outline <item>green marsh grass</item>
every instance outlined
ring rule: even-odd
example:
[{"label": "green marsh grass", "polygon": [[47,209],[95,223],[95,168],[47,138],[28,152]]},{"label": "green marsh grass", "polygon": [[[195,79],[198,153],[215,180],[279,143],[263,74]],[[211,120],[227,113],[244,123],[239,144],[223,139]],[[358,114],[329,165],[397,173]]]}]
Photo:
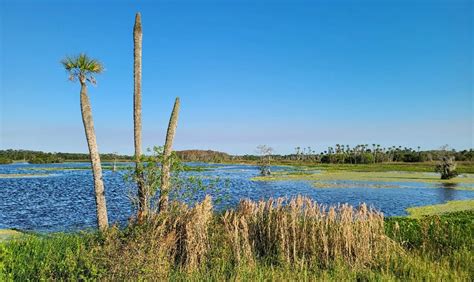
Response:
[{"label": "green marsh grass", "polygon": [[213,212],[210,198],[192,208],[176,204],[166,213],[154,214],[143,224],[137,225],[133,221],[123,229],[114,227],[102,234],[86,233],[38,235],[29,235],[0,243],[0,281],[51,280],[206,280],[211,281],[234,280],[390,280],[470,280],[474,275],[473,227],[474,211],[468,211],[427,216],[419,218],[384,218],[382,214],[362,206],[355,208],[345,205],[334,207],[323,207],[306,198],[299,197],[288,201],[277,199],[259,202],[242,201],[236,209],[220,214]]}]

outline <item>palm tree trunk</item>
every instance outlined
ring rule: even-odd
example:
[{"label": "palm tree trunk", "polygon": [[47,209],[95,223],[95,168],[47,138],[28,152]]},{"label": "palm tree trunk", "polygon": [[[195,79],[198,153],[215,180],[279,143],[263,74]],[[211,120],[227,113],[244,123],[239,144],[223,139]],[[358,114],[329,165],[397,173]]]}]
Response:
[{"label": "palm tree trunk", "polygon": [[178,96],[175,101],[173,109],[171,115],[168,127],[164,149],[163,154],[162,170],[161,181],[161,189],[159,203],[159,210],[162,211],[168,209],[168,203],[170,186],[170,175],[171,165],[170,158],[172,151],[172,147],[177,125],[180,106],[180,100]]},{"label": "palm tree trunk", "polygon": [[142,75],[141,71],[142,67],[142,34],[141,17],[140,13],[136,13],[133,35],[134,43],[134,135],[135,157],[136,171],[138,191],[138,212],[137,216],[139,221],[142,221],[146,216],[148,209],[148,194],[144,183],[141,160],[142,150],[142,129],[141,110],[142,106],[141,89],[141,79]]},{"label": "palm tree trunk", "polygon": [[102,173],[101,163],[97,145],[90,102],[87,93],[86,83],[81,81],[80,103],[82,118],[89,150],[92,168],[94,183],[96,206],[98,228],[103,231],[108,228],[108,221],[106,203]]}]

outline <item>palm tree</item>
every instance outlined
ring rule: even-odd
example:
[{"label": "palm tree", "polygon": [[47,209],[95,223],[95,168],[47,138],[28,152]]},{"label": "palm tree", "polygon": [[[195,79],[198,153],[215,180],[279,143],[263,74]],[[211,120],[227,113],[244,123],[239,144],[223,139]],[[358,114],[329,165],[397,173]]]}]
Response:
[{"label": "palm tree", "polygon": [[93,174],[94,184],[98,226],[100,230],[105,230],[108,226],[108,222],[106,205],[106,201],[104,193],[104,186],[102,176],[102,171],[100,158],[97,145],[90,102],[87,93],[87,82],[95,85],[96,81],[93,75],[101,73],[104,69],[102,64],[97,60],[89,58],[85,54],[81,54],[74,57],[67,57],[61,61],[62,64],[69,74],[69,78],[72,82],[78,80],[81,86],[80,95],[80,102],[82,118],[89,150]]},{"label": "palm tree", "polygon": [[142,32],[141,17],[140,13],[136,13],[133,35],[134,45],[134,135],[135,157],[136,172],[138,191],[138,214],[137,216],[140,222],[145,217],[148,209],[147,191],[144,183],[141,165],[142,147],[142,138],[141,140],[142,133],[141,106],[142,102],[141,93],[142,61]]},{"label": "palm tree", "polygon": [[170,181],[171,161],[170,159],[172,151],[172,147],[176,130],[178,120],[178,116],[180,107],[180,100],[178,96],[175,101],[168,126],[165,144],[163,152],[161,183],[160,193],[159,206],[160,211],[166,210],[168,206],[168,199],[169,191],[171,186]]}]

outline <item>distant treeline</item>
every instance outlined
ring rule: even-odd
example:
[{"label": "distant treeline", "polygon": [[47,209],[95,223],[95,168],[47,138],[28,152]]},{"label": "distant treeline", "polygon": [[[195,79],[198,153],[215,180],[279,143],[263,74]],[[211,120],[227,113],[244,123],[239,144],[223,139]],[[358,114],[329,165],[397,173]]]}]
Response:
[{"label": "distant treeline", "polygon": [[[454,156],[456,161],[474,161],[474,153],[473,149],[459,151],[443,149],[435,150],[421,151],[419,147],[416,149],[400,146],[384,147],[374,144],[370,146],[366,144],[353,147],[346,145],[341,145],[337,144],[333,147],[329,147],[325,151],[318,153],[309,147],[305,148],[299,147],[295,147],[295,154],[283,155],[273,155],[272,159],[278,161],[296,161],[322,163],[347,164],[364,164],[388,162],[418,162],[435,161],[446,155]],[[260,159],[260,156],[250,155],[245,155],[238,157],[233,157],[239,159],[252,161]]]},{"label": "distant treeline", "polygon": [[[317,163],[352,164],[362,164],[396,162],[418,162],[435,161],[448,154],[455,157],[455,161],[474,161],[474,149],[458,151],[454,150],[434,150],[422,151],[418,148],[416,149],[398,146],[386,147],[382,147],[379,145],[358,145],[354,147],[336,144],[338,145],[331,147],[322,152],[317,153],[309,147],[305,148],[299,147],[295,148],[295,153],[286,155],[280,155],[276,154],[271,156],[273,161]],[[24,150],[13,150],[0,150],[0,163],[11,163],[15,161],[26,161],[30,163],[59,163],[67,161],[82,161],[89,160],[89,154],[79,153],[50,153],[38,151]],[[181,160],[185,162],[238,162],[259,161],[262,156],[254,155],[244,155],[236,156],[221,152],[209,150],[184,150],[175,152]],[[105,161],[112,161],[116,160],[125,161],[133,161],[133,156],[113,154],[101,154],[101,159]]]},{"label": "distant treeline", "polygon": [[[42,163],[61,163],[67,161],[82,161],[89,160],[89,154],[81,153],[62,153],[58,152],[52,153],[39,151],[25,150],[14,150],[10,149],[8,150],[0,150],[0,164],[6,164],[18,161],[25,161],[29,163],[41,164]],[[231,155],[221,152],[206,150],[185,150],[183,151],[177,151],[176,153],[182,161],[189,162],[219,162],[228,161],[232,159]],[[115,160],[128,161],[133,161],[133,156],[125,155],[112,154],[100,154],[102,161],[113,161]]]},{"label": "distant treeline", "polygon": [[177,156],[183,161],[192,162],[223,162],[232,160],[233,158],[232,156],[226,153],[216,151],[208,150],[185,150],[181,151],[176,151]]},{"label": "distant treeline", "polygon": [[[276,154],[271,156],[273,161],[305,162],[314,163],[356,164],[364,164],[388,162],[419,162],[436,161],[447,154],[455,157],[455,161],[474,161],[474,153],[473,149],[459,151],[446,149],[421,151],[419,147],[415,149],[401,146],[384,147],[374,144],[372,146],[366,145],[359,145],[352,147],[348,145],[341,145],[337,144],[334,147],[330,147],[325,151],[318,153],[309,147],[304,148],[300,147],[295,147],[295,153],[286,155],[280,155]],[[262,156],[256,155],[230,155],[226,153],[209,150],[186,150],[176,152],[180,159],[184,161],[218,162],[241,161],[247,161],[256,162],[260,160]]]},{"label": "distant treeline", "polygon": [[[61,163],[67,161],[89,160],[89,154],[81,153],[52,153],[39,151],[23,150],[0,150],[0,163],[6,164],[7,163],[11,163],[15,161],[25,161],[29,163],[39,164],[48,163]],[[125,155],[109,154],[101,154],[101,159],[105,161],[122,160],[131,160],[133,157]]]}]

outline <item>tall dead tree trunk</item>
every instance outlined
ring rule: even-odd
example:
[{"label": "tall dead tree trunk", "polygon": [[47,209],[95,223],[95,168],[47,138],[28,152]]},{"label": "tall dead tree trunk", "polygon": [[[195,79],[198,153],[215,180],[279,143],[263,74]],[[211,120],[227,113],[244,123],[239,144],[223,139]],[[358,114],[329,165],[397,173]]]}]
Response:
[{"label": "tall dead tree trunk", "polygon": [[138,212],[137,216],[139,221],[143,220],[146,215],[148,208],[148,193],[144,183],[141,160],[142,152],[142,121],[141,117],[142,107],[141,86],[142,70],[142,32],[141,17],[140,13],[136,13],[133,35],[134,45],[134,135],[135,157],[135,161],[138,192]]},{"label": "tall dead tree trunk", "polygon": [[176,98],[170,119],[167,132],[163,155],[161,182],[161,186],[159,204],[159,210],[162,211],[168,208],[169,195],[169,191],[171,186],[170,181],[171,164],[170,155],[171,157],[173,143],[177,126],[179,112],[180,106],[180,98]]}]

